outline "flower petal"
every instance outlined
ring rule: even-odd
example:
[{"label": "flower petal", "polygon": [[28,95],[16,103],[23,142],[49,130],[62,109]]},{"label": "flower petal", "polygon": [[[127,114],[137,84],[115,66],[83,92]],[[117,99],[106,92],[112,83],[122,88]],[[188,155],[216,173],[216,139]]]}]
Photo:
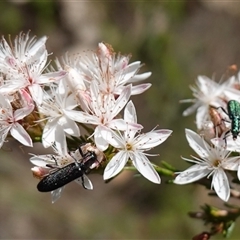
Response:
[{"label": "flower petal", "polygon": [[153,131],[143,134],[139,135],[136,139],[136,145],[138,149],[147,149],[152,148],[160,144],[166,140],[170,135],[172,132],[171,130],[165,129],[162,129]]},{"label": "flower petal", "polygon": [[128,160],[128,156],[124,151],[120,151],[114,156],[113,157],[110,161],[105,168],[103,176],[103,179],[106,180],[111,178],[117,175],[124,167]]},{"label": "flower petal", "polygon": [[[55,119],[52,121],[49,120],[46,124],[43,131],[42,138],[42,143],[45,148],[50,147],[55,141],[55,133],[58,120],[59,119]],[[63,130],[62,131],[63,133]]]},{"label": "flower petal", "polygon": [[49,154],[45,155],[34,155],[29,159],[31,163],[35,165],[35,166],[47,168],[46,166],[47,164],[54,165],[56,164],[55,159],[54,161],[53,155]]},{"label": "flower petal", "polygon": [[4,125],[1,126],[2,128],[0,132],[0,149],[4,143],[5,140],[7,136],[10,129],[11,129],[11,125],[2,126]]},{"label": "flower petal", "polygon": [[59,155],[64,156],[69,156],[67,146],[66,137],[64,131],[63,131],[61,126],[57,124],[55,130],[54,135],[55,133],[54,140],[54,147],[56,148],[55,153],[56,151]]},{"label": "flower petal", "polygon": [[109,126],[107,127],[118,130],[119,131],[125,131],[127,129],[127,125],[125,121],[122,119],[114,119],[106,125]]},{"label": "flower petal", "polygon": [[204,158],[209,156],[208,150],[207,152],[208,143],[203,140],[198,134],[193,131],[189,129],[185,129],[186,137],[190,146],[200,157]]},{"label": "flower petal", "polygon": [[103,137],[101,132],[101,128],[102,127],[98,126],[95,128],[94,135],[94,139],[96,146],[99,150],[104,151],[107,149],[109,144],[108,143]]},{"label": "flower petal", "polygon": [[215,191],[220,198],[225,201],[229,201],[228,200],[230,196],[230,188],[228,180],[226,173],[221,169],[215,170],[215,173],[213,175],[212,183]]},{"label": "flower petal", "polygon": [[128,87],[127,85],[119,96],[116,101],[115,106],[112,111],[112,116],[115,117],[124,107],[127,103],[131,95],[131,91],[132,85],[128,85]]},{"label": "flower petal", "polygon": [[204,177],[209,174],[210,170],[208,169],[206,165],[201,165],[197,164],[190,167],[189,168],[182,172],[175,178],[174,183],[177,184],[186,184],[194,182]]},{"label": "flower petal", "polygon": [[203,122],[204,124],[206,122],[209,115],[209,106],[203,105],[201,106],[199,106],[198,110],[197,108],[196,119],[196,124],[198,129],[202,129],[203,126]]},{"label": "flower petal", "polygon": [[[184,116],[188,116],[192,114],[199,106],[200,108],[200,102],[196,102],[191,106],[189,107],[185,110],[184,110],[182,115]],[[183,100],[180,102],[184,102],[184,100]]]},{"label": "flower petal", "polygon": [[15,122],[12,126],[12,128],[10,130],[11,135],[17,140],[23,144],[23,145],[31,147],[33,146],[31,137],[29,135],[26,131],[19,123]]},{"label": "flower petal", "polygon": [[66,133],[72,136],[74,136],[79,137],[80,135],[80,131],[78,125],[71,119],[67,117],[63,116],[59,119],[58,123],[63,129]]},{"label": "flower petal", "polygon": [[160,184],[161,180],[159,175],[152,165],[149,160],[143,153],[138,152],[136,153],[131,154],[130,158],[132,159],[133,163],[136,168],[143,176],[149,180],[154,183]]},{"label": "flower petal", "polygon": [[33,111],[34,107],[33,103],[26,106],[27,107],[21,108],[16,110],[13,115],[14,115],[14,120],[17,121],[22,119],[28,115]]},{"label": "flower petal", "polygon": [[145,73],[134,75],[130,80],[129,78],[128,83],[133,83],[141,81],[146,79],[150,77],[152,74],[151,72],[147,72]]},{"label": "flower petal", "polygon": [[40,85],[36,84],[35,84],[28,86],[28,88],[34,101],[38,104],[36,105],[40,105],[42,104],[43,96],[43,91]]},{"label": "flower petal", "polygon": [[131,95],[137,95],[142,93],[148,90],[152,85],[153,84],[147,83],[143,83],[145,84],[140,84],[132,87]]},{"label": "flower petal", "polygon": [[67,74],[66,71],[60,70],[62,71],[51,72],[43,74],[37,79],[37,83],[39,84],[43,84],[52,82],[56,82],[61,79]]},{"label": "flower petal", "polygon": [[100,125],[97,127],[101,133],[102,137],[110,144],[114,147],[116,148],[120,148],[124,149],[125,147],[125,143],[124,139],[122,139],[120,135],[114,131],[109,128]]},{"label": "flower petal", "polygon": [[132,101],[129,101],[124,110],[124,120],[127,122],[133,123],[137,123],[137,116],[135,107]]},{"label": "flower petal", "polygon": [[97,125],[99,124],[99,120],[97,116],[91,115],[85,112],[73,110],[66,110],[65,108],[64,112],[67,116],[73,120],[81,123],[85,123],[90,124]]}]

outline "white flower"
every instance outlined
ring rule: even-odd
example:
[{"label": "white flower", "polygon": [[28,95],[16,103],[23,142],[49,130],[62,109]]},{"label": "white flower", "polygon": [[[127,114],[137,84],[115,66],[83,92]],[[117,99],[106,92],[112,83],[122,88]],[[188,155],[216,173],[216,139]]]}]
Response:
[{"label": "white flower", "polygon": [[[98,149],[103,151],[107,149],[108,144],[102,137],[101,128],[99,127],[104,126],[110,128],[122,130],[126,129],[126,124],[124,120],[116,117],[119,113],[124,107],[128,101],[130,97],[131,93],[131,85],[125,87],[121,94],[120,94],[116,100],[113,94],[104,95],[100,93],[99,86],[94,80],[90,87],[90,100],[88,104],[88,108],[83,110],[86,112],[80,111],[66,111],[68,116],[72,119],[79,122],[88,124],[97,125],[94,131],[94,141]],[[136,128],[139,128],[139,125],[136,125]]]},{"label": "white flower", "polygon": [[[34,108],[34,105],[30,103],[29,102],[26,97],[24,101],[28,101],[27,105],[14,111],[8,98],[7,97],[0,94],[0,146],[1,148],[3,144],[5,139],[6,138],[9,131],[12,136],[13,137],[24,145],[27,146],[31,146],[32,148],[32,140],[28,133],[26,131],[19,122],[21,120],[32,112]],[[24,94],[24,98],[27,95],[25,94]]]},{"label": "white flower", "polygon": [[39,104],[41,104],[42,98],[42,85],[57,81],[63,77],[67,72],[63,71],[54,72],[43,74],[43,72],[46,67],[47,60],[48,54],[45,45],[47,39],[45,36],[36,41],[36,37],[30,38],[29,33],[25,34],[22,33],[15,39],[13,48],[10,47],[3,37],[2,42],[0,45],[0,71],[5,74],[4,84],[0,88],[0,93],[13,93],[21,89],[28,88],[28,89],[32,96],[33,100]]},{"label": "white flower", "polygon": [[[167,130],[154,130],[150,132],[143,134],[136,135],[137,131],[135,128],[132,129],[130,124],[129,124],[127,129],[123,134],[117,133],[112,130],[102,127],[102,133],[106,140],[114,147],[120,151],[115,155],[113,157],[107,165],[104,171],[104,176],[103,176],[105,180],[113,177],[117,175],[124,167],[128,161],[130,159],[138,171],[146,178],[151,181],[155,183],[160,183],[160,179],[159,175],[154,168],[144,152],[149,150],[154,147],[160,144],[166,140],[173,131]],[[130,101],[125,109],[124,115],[124,119],[127,123],[135,123],[137,119],[134,105]]]},{"label": "white flower", "polygon": [[58,87],[51,86],[51,91],[48,96],[47,92],[42,104],[38,108],[40,113],[44,114],[48,120],[44,128],[42,138],[42,142],[44,147],[50,147],[54,141],[61,142],[65,139],[65,133],[70,134],[68,135],[79,137],[80,135],[80,131],[78,126],[72,119],[68,117],[68,113],[72,111],[77,105],[75,100],[73,94],[69,94],[67,86],[65,85],[63,81],[60,81]]},{"label": "white flower", "polygon": [[186,109],[183,113],[184,116],[187,116],[191,114],[197,109],[196,120],[197,128],[202,129],[204,123],[210,119],[209,112],[209,106],[220,107],[226,108],[226,102],[231,99],[235,99],[240,97],[240,92],[233,88],[233,86],[236,80],[234,77],[228,78],[230,79],[221,85],[205,76],[198,76],[196,83],[196,86],[192,86],[190,87],[193,93],[193,96],[197,99],[190,99],[180,101],[182,102],[195,102],[192,106]]},{"label": "white flower", "polygon": [[224,170],[228,164],[228,162],[234,160],[236,157],[230,158],[228,157],[231,152],[227,151],[224,147],[225,143],[223,139],[219,140],[219,144],[214,147],[209,145],[206,141],[193,131],[186,129],[186,137],[188,141],[191,148],[197,153],[199,157],[193,157],[193,159],[182,158],[185,160],[194,163],[196,163],[181,173],[175,178],[174,183],[179,184],[184,184],[191,183],[197,181],[202,178],[212,176],[212,187],[220,198],[225,201],[228,201],[230,194],[230,188],[227,176]]},{"label": "white flower", "polygon": [[[130,64],[129,63],[130,56],[123,56],[119,54],[116,56],[111,46],[103,43],[99,43],[97,51],[91,58],[86,58],[84,63],[84,58],[80,63],[81,67],[82,75],[85,81],[97,81],[100,86],[100,91],[104,94],[115,94],[120,95],[124,88],[127,84],[134,83],[145,80],[146,78],[150,77],[151,73],[149,72],[141,74],[137,74],[141,66],[141,62],[134,62]],[[147,90],[151,85],[150,83],[137,85],[132,87],[131,95],[139,94]]]}]

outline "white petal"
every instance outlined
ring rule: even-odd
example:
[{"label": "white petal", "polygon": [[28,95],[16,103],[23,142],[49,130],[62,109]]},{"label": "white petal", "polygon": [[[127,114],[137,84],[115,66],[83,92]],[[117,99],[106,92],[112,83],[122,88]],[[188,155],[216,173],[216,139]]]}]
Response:
[{"label": "white petal", "polygon": [[58,154],[63,156],[67,156],[68,155],[68,151],[67,146],[66,137],[64,131],[63,131],[61,126],[57,125],[56,126],[55,130],[54,134],[55,132],[54,141],[54,145],[56,149]]},{"label": "white petal", "polygon": [[240,180],[240,157],[238,156],[234,157],[231,157],[227,159],[227,160],[222,163],[222,167],[225,169],[235,171],[237,171],[237,175],[239,180]]},{"label": "white petal", "polygon": [[15,77],[16,78],[7,80],[5,84],[0,87],[0,92],[4,94],[4,93],[9,94],[15,92],[20,89],[27,86],[28,84],[25,80],[24,78],[22,81],[22,79]]},{"label": "white petal", "polygon": [[145,72],[147,73],[138,74],[134,76],[130,79],[129,78],[128,83],[133,83],[141,81],[147,79],[148,78],[153,74],[150,72]]},{"label": "white petal", "polygon": [[160,184],[161,180],[159,175],[154,168],[146,156],[142,153],[138,152],[139,153],[133,153],[133,155],[131,155],[131,159],[133,160],[133,163],[137,170],[146,178],[154,183]]},{"label": "white petal", "polygon": [[137,119],[136,110],[134,105],[132,101],[129,101],[124,110],[124,120],[127,122],[133,123],[137,123]]},{"label": "white petal", "polygon": [[20,88],[19,93],[21,96],[21,98],[23,102],[23,106],[31,105],[35,105],[34,104],[33,100],[31,96],[27,91],[28,90],[22,89],[21,90]]},{"label": "white petal", "polygon": [[65,65],[64,69],[68,72],[67,76],[66,81],[69,85],[72,91],[78,91],[80,90],[85,91],[86,89],[86,87],[84,83],[83,79],[77,70],[71,67],[72,66]]},{"label": "white petal", "polygon": [[64,188],[64,186],[62,187],[57,189],[53,191],[51,191],[52,204],[53,203],[55,203],[61,196],[62,192]]},{"label": "white petal", "polygon": [[186,137],[190,146],[200,157],[204,158],[209,156],[209,154],[207,150],[207,148],[210,148],[207,142],[206,142],[196,133],[189,129],[185,129],[185,131]]},{"label": "white petal", "polygon": [[92,115],[89,114],[81,111],[70,110],[66,110],[65,108],[64,112],[68,117],[75,121],[82,123],[92,124],[95,125],[99,124],[99,120],[96,116]]},{"label": "white petal", "polygon": [[5,140],[10,129],[11,129],[11,125],[10,125],[6,127],[1,129],[0,134],[0,149],[4,143]]},{"label": "white petal", "polygon": [[109,128],[108,128],[104,126],[99,125],[97,128],[99,129],[97,130],[101,132],[101,135],[108,143],[116,148],[123,148],[124,150],[125,146],[125,140],[121,138],[121,136],[117,133]]},{"label": "white petal", "polygon": [[37,84],[32,84],[34,85],[28,86],[28,88],[34,101],[39,105],[43,104],[42,103],[43,97],[43,92],[41,86]]},{"label": "white petal", "polygon": [[31,147],[33,146],[31,137],[29,135],[26,131],[19,123],[15,122],[12,126],[12,128],[10,130],[11,135],[17,140],[23,144],[23,145]]},{"label": "white petal", "polygon": [[215,170],[215,173],[213,175],[212,183],[215,191],[220,198],[225,201],[229,201],[228,200],[230,196],[230,188],[228,180],[226,173],[221,169]]},{"label": "white petal", "polygon": [[[240,137],[239,137],[235,140],[234,141],[231,133],[226,139],[227,146],[225,146],[228,151],[239,152],[240,152]],[[213,143],[216,144],[216,142]]]},{"label": "white petal", "polygon": [[[82,176],[83,178],[83,182],[81,177],[77,179],[74,181],[79,184],[88,190],[93,190],[93,186],[91,181],[85,174]],[[84,187],[83,185],[84,183]]]},{"label": "white petal", "polygon": [[[35,42],[34,45],[31,45],[31,48],[30,48],[28,53],[31,57],[35,55],[37,55],[38,58],[40,54],[41,56],[45,51],[45,46],[47,39],[47,38],[48,37],[44,36],[42,37]],[[32,39],[33,41],[33,38]]]},{"label": "white petal", "polygon": [[65,100],[65,106],[64,106],[65,108],[70,110],[75,108],[76,106],[77,108],[78,103],[77,105],[76,96],[73,94],[71,94],[67,96]]},{"label": "white petal", "polygon": [[239,181],[240,179],[240,168],[238,168],[237,174]]},{"label": "white petal", "polygon": [[131,95],[136,95],[141,94],[149,89],[152,85],[153,84],[147,83],[143,83],[145,84],[140,84],[132,87]]},{"label": "white petal", "polygon": [[94,135],[94,140],[96,145],[99,150],[104,151],[107,149],[109,144],[108,143],[102,136],[101,132],[101,128],[99,126],[95,128]]},{"label": "white petal", "polygon": [[14,120],[17,121],[22,119],[28,115],[33,111],[34,107],[34,105],[33,104],[29,104],[29,105],[23,108],[18,109],[14,112],[13,116],[14,114]]},{"label": "white petal", "polygon": [[80,131],[78,125],[71,119],[67,117],[64,116],[60,118],[58,123],[59,123],[67,134],[78,137],[80,136]]},{"label": "white petal", "polygon": [[209,93],[209,89],[216,89],[214,88],[218,89],[219,87],[218,83],[215,82],[211,79],[206,76],[200,75],[199,75],[197,79],[197,84],[199,87],[199,88],[204,95],[210,94]]},{"label": "white petal", "polygon": [[52,72],[44,74],[43,74],[37,79],[37,83],[39,84],[43,84],[52,82],[56,82],[61,79],[65,76],[66,76],[66,72],[62,70],[60,71]]},{"label": "white petal", "polygon": [[138,149],[147,149],[152,148],[160,144],[166,140],[170,135],[173,132],[170,130],[166,129],[162,129],[160,130],[153,131],[143,134],[139,135],[135,140],[136,142],[135,146],[136,145]]},{"label": "white petal", "polygon": [[213,143],[217,148],[222,148],[226,149],[227,152],[226,145],[226,139],[225,141],[222,137],[220,138],[213,138],[210,140],[212,144]]},{"label": "white petal", "polygon": [[[56,119],[52,121],[48,121],[45,126],[43,132],[42,139],[42,143],[45,148],[49,147],[54,144],[55,138],[55,133],[57,125],[57,123],[58,119]],[[63,133],[63,130],[62,131]]]},{"label": "white petal", "polygon": [[[185,111],[184,109],[183,116],[189,116],[191,114],[195,111],[196,111],[196,109],[200,106],[200,102],[196,101],[198,102],[195,102],[192,106],[188,107]],[[182,102],[184,101],[183,99]]]},{"label": "white petal", "polygon": [[102,101],[101,97],[98,83],[96,81],[92,81],[90,86],[90,90],[91,102],[93,111],[96,116],[100,116],[102,115],[101,111],[101,107],[103,107],[102,104],[103,104]]},{"label": "white petal", "polygon": [[[131,95],[137,95],[142,93],[149,89],[152,85],[153,84],[147,83],[143,83],[145,84],[141,84],[134,86],[132,86]],[[118,87],[117,87],[114,92],[114,94],[119,95],[120,95],[123,90],[126,87],[123,85]]]},{"label": "white petal", "polygon": [[134,76],[140,67],[141,65],[140,66],[141,62],[139,61],[137,61],[132,63],[128,65],[127,65],[123,71],[122,76],[123,74],[124,78],[122,81],[123,83],[128,82],[133,80],[131,79],[135,77]]},{"label": "white petal", "polygon": [[127,129],[127,125],[125,121],[122,119],[115,119],[111,120],[107,125],[109,128],[115,129],[119,131],[125,131]]},{"label": "white petal", "polygon": [[115,106],[112,112],[112,116],[115,117],[124,107],[127,103],[131,95],[131,90],[132,86],[130,85],[128,85],[128,87],[127,85],[119,96],[116,101]]},{"label": "white petal", "polygon": [[190,167],[189,168],[182,172],[175,178],[174,183],[177,184],[186,184],[194,182],[204,177],[209,174],[211,170],[207,169],[207,166],[205,165],[199,165],[197,164]]},{"label": "white petal", "polygon": [[128,160],[128,155],[124,151],[120,151],[114,156],[113,157],[110,161],[105,168],[103,176],[103,179],[106,180],[111,178],[117,175],[124,167]]},{"label": "white petal", "polygon": [[35,165],[35,166],[42,167],[46,168],[46,164],[55,165],[56,163],[53,157],[54,156],[49,154],[47,155],[35,155],[29,159],[31,163]]},{"label": "white petal", "polygon": [[196,124],[198,129],[202,129],[203,123],[205,123],[209,115],[208,110],[208,106],[204,105],[200,106],[197,110],[196,117]]},{"label": "white petal", "polygon": [[227,160],[222,163],[222,167],[225,169],[229,170],[236,171],[239,169],[240,165],[240,157],[238,156],[234,157],[231,157],[227,159]]}]

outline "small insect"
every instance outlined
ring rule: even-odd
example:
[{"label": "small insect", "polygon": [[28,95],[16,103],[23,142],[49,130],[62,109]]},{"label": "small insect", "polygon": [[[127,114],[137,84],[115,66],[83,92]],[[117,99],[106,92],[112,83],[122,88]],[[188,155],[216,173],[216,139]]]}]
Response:
[{"label": "small insect", "polygon": [[228,113],[229,117],[231,120],[231,130],[230,130],[233,136],[233,139],[236,140],[240,131],[240,104],[239,102],[234,100],[230,100],[227,105]]},{"label": "small insect", "polygon": [[[89,188],[85,185],[85,182],[86,178],[85,174],[89,173],[92,168],[99,166],[100,162],[98,161],[98,157],[95,151],[89,147],[90,145],[85,146],[85,148],[79,147],[78,149],[81,156],[81,157],[80,161],[75,159],[75,162],[73,162],[61,168],[54,169],[54,171],[50,171],[50,173],[41,179],[37,186],[37,189],[41,192],[49,192],[57,189],[79,178],[81,178],[82,182],[82,186],[87,189]],[[51,165],[47,165],[48,167],[52,167]]]},{"label": "small insect", "polygon": [[215,107],[209,107],[209,113],[211,121],[213,125],[213,131],[210,133],[213,135],[212,138],[217,135],[220,137],[222,134],[222,133],[226,132],[228,128],[227,127],[225,123],[225,121],[219,112]]},{"label": "small insect", "polygon": [[219,108],[214,107],[217,109],[220,108],[222,109],[224,113],[228,115],[230,120],[231,120],[231,129],[229,130],[225,133],[225,137],[230,132],[232,133],[233,139],[234,140],[236,140],[240,132],[240,103],[238,101],[234,100],[229,100],[227,104],[227,111],[222,107],[217,107]]}]

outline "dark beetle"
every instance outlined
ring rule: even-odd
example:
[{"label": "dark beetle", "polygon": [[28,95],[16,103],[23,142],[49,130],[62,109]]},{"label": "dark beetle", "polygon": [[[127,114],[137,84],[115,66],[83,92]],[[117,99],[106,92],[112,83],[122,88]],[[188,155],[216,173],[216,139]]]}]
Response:
[{"label": "dark beetle", "polygon": [[81,162],[76,161],[65,166],[61,168],[57,168],[57,170],[49,173],[49,174],[42,179],[40,181],[37,186],[37,189],[41,192],[49,192],[57,189],[81,177],[83,187],[85,188],[83,175],[88,173],[91,169],[91,166],[97,161],[97,156],[95,152],[93,151],[87,151],[84,155],[81,149],[81,147],[79,147],[79,151],[82,156]]}]

